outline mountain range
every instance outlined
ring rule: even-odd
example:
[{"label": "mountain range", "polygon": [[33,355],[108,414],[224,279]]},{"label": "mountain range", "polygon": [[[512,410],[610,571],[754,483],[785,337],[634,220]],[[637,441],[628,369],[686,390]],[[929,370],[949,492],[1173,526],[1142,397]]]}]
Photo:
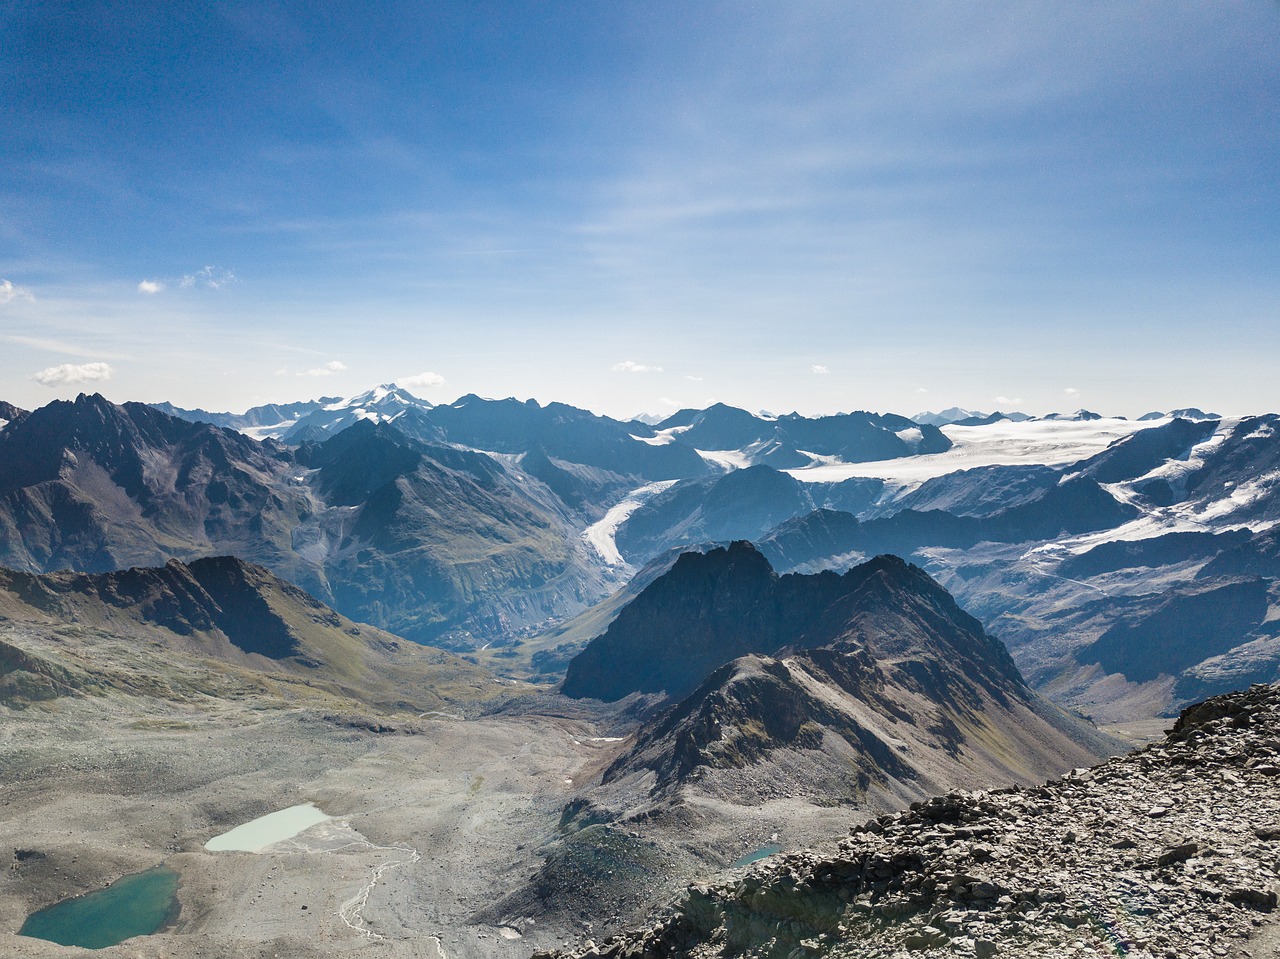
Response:
[{"label": "mountain range", "polygon": [[[551,643],[557,625],[605,598],[647,563],[677,550],[750,539],[783,571],[842,570],[886,551],[908,556],[940,580],[1007,645],[1033,686],[1108,723],[1166,714],[1193,698],[1277,674],[1280,650],[1274,631],[1278,452],[1273,415],[1222,420],[1189,407],[1176,416],[1134,422],[1080,415],[940,426],[866,412],[815,418],[753,414],[721,405],[679,412],[655,424],[615,420],[564,405],[468,397],[436,406],[389,385],[352,398],[257,408],[236,421],[244,433],[200,421],[224,416],[83,398],[28,412],[14,409],[0,433],[0,563],[34,573],[66,568],[95,572],[229,553],[260,563],[346,614],[413,639],[466,651],[489,645],[513,654],[490,665],[528,674],[532,656],[559,644],[562,665],[587,636]],[[1205,608],[1218,627],[1204,650],[1192,639],[1154,676],[1112,653],[1117,642],[1141,657],[1172,642],[1168,628],[1187,610]],[[272,429],[289,442],[250,438]]]}]

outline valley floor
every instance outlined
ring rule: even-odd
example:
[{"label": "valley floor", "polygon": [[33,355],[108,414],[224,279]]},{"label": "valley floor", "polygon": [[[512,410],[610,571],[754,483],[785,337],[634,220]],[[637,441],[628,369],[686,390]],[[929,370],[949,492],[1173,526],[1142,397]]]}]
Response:
[{"label": "valley floor", "polygon": [[[11,711],[0,725],[0,844],[13,859],[0,881],[0,954],[42,958],[80,952],[15,934],[30,911],[163,863],[180,874],[180,915],[166,931],[88,954],[102,959],[271,956],[470,957],[523,956],[607,931],[628,918],[602,902],[551,903],[545,914],[479,921],[475,916],[524,884],[541,867],[547,844],[556,838],[564,804],[624,745],[588,719],[512,715],[461,721],[435,715],[400,721],[397,732],[377,734],[307,710],[264,708],[251,701],[183,711],[94,699],[62,699],[55,710]],[[850,811],[788,805],[784,808],[716,809],[725,862],[766,843],[780,828],[788,847],[848,826]],[[335,818],[260,853],[207,852],[207,839],[265,813],[310,800]],[[678,836],[657,825],[642,841],[662,849],[673,870],[644,897],[656,903],[721,864],[698,865]]]}]

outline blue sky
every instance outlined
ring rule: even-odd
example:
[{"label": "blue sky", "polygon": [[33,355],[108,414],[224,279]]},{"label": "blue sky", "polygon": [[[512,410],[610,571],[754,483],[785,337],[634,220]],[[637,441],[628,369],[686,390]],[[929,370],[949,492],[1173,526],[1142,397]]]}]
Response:
[{"label": "blue sky", "polygon": [[1132,414],[1194,403],[1229,413],[1276,409],[1274,370],[1280,344],[1280,6],[1274,2],[882,3],[274,3],[6,3],[0,21],[0,397],[30,407],[89,388],[110,396],[222,409],[333,394],[412,376],[418,393],[438,402],[467,392],[561,400],[619,415],[720,401],[775,410],[1075,409]]}]

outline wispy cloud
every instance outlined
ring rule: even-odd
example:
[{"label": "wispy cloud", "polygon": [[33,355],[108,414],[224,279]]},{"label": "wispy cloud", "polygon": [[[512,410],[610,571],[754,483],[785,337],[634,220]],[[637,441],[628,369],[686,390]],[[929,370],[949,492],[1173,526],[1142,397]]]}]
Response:
[{"label": "wispy cloud", "polygon": [[395,381],[397,385],[407,389],[422,388],[433,388],[443,386],[446,381],[442,375],[428,370],[414,375],[399,378]]},{"label": "wispy cloud", "polygon": [[64,364],[47,368],[36,373],[31,378],[47,387],[57,387],[103,381],[110,379],[113,370],[106,362],[91,362],[83,364]]},{"label": "wispy cloud", "polygon": [[705,377],[691,375],[686,375],[685,379],[695,382],[703,382]]},{"label": "wispy cloud", "polygon": [[1080,395],[1080,390],[1073,387],[1069,387],[1064,389],[1063,393],[1070,397],[1074,397]]},{"label": "wispy cloud", "polygon": [[34,297],[29,289],[16,285],[8,279],[0,280],[0,306],[8,304],[16,300],[34,301]]},{"label": "wispy cloud", "polygon": [[915,391],[918,394],[926,394],[930,391],[926,388],[922,387],[917,387]]},{"label": "wispy cloud", "polygon": [[1022,398],[1012,398],[1003,395],[994,397],[994,402],[1004,406],[1010,406],[1020,404],[1023,402]]},{"label": "wispy cloud", "polygon": [[654,373],[659,373],[663,372],[663,368],[659,366],[637,363],[631,360],[627,360],[614,364],[611,368],[613,372],[624,372],[637,374]]},{"label": "wispy cloud", "polygon": [[318,367],[307,370],[296,375],[318,377],[330,376],[348,369],[345,363],[339,360],[333,360]]},{"label": "wispy cloud", "polygon": [[220,289],[236,281],[236,276],[231,270],[212,266],[206,266],[196,272],[184,275],[177,283],[183,289],[201,288],[214,289]]},{"label": "wispy cloud", "polygon": [[149,296],[163,293],[171,287],[187,290],[203,289],[216,290],[221,289],[236,281],[236,276],[231,270],[214,266],[206,266],[198,270],[175,278],[145,278],[137,284],[137,292]]},{"label": "wispy cloud", "polygon": [[830,371],[827,366],[819,364],[812,364],[809,371],[814,374],[828,374]]}]

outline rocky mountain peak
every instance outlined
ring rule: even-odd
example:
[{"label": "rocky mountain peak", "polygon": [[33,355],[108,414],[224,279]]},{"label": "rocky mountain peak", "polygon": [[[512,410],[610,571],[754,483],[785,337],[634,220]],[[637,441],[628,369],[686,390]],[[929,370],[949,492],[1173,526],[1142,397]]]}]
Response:
[{"label": "rocky mountain peak", "polygon": [[834,645],[847,650],[859,645],[891,659],[954,658],[996,685],[1022,688],[1021,678],[1004,648],[985,634],[980,624],[957,607],[947,592],[920,569],[895,556],[880,556],[842,575],[831,572],[777,576],[767,559],[750,543],[741,541],[702,553],[687,553],[621,611],[612,624],[571,662],[563,688],[566,695],[614,700],[633,692],[660,692],[679,698],[695,690],[715,669],[741,656]]}]

